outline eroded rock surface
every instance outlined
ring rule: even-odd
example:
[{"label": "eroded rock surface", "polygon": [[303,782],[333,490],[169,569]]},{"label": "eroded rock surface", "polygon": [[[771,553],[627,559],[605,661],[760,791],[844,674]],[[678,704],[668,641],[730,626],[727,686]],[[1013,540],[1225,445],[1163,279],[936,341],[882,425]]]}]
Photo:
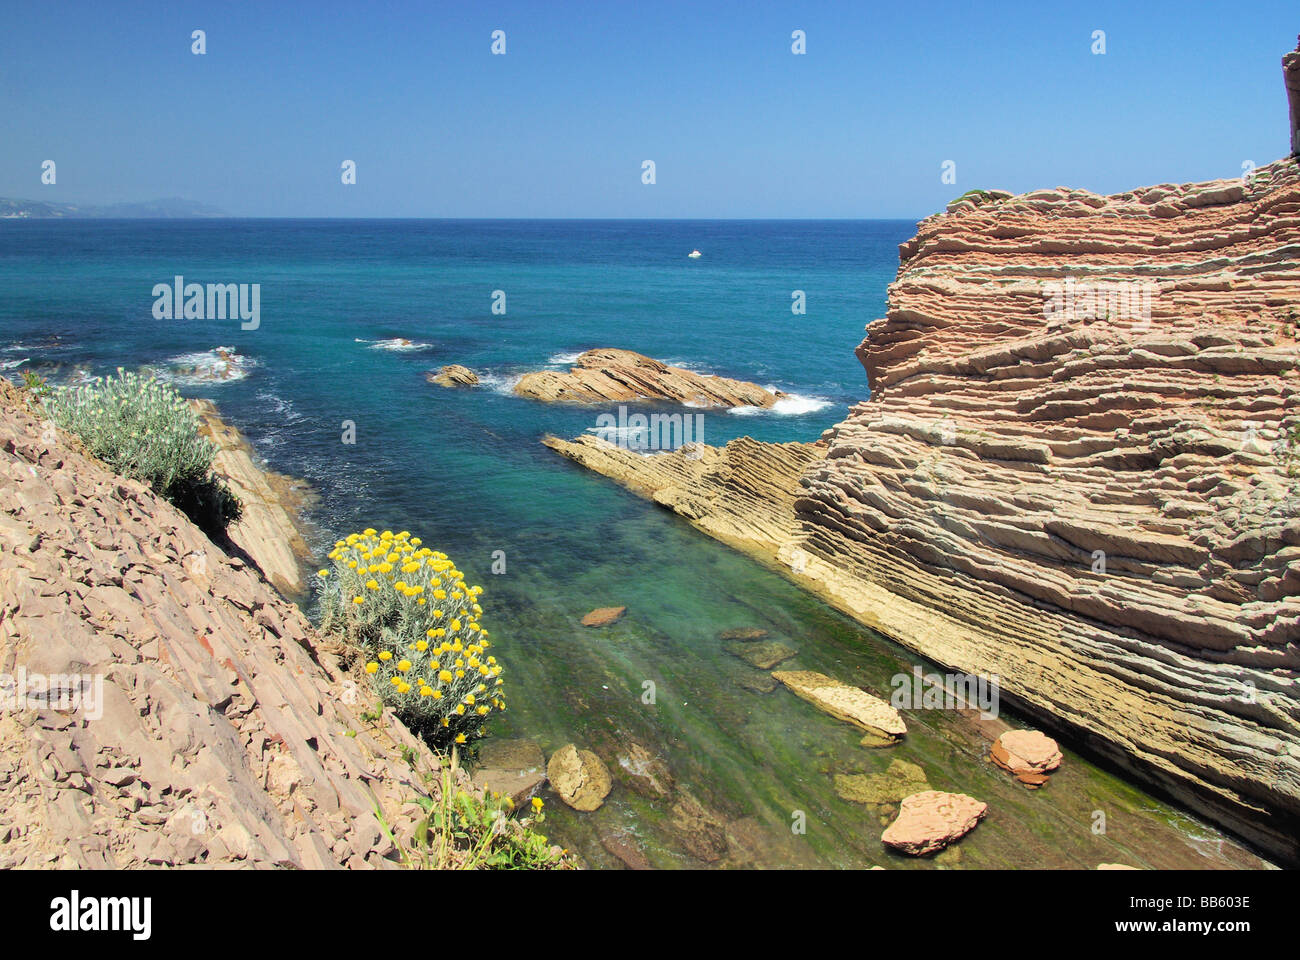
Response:
[{"label": "eroded rock surface", "polygon": [[588,750],[580,750],[573,744],[567,744],[552,755],[547,767],[547,773],[551,786],[564,802],[575,810],[589,812],[597,809],[602,805],[612,786],[611,775],[606,765],[597,755]]},{"label": "eroded rock surface", "polygon": [[200,434],[211,440],[217,450],[211,468],[225,480],[242,505],[241,519],[226,530],[229,540],[247,555],[278,590],[292,599],[306,594],[307,561],[310,555],[302,513],[314,497],[313,492],[301,481],[266,469],[244,436],[222,420],[216,407],[208,400],[192,400],[191,404],[200,420]]},{"label": "eroded rock surface", "polygon": [[902,799],[898,816],[883,832],[882,840],[886,845],[909,855],[920,856],[940,851],[972,830],[987,813],[988,805],[967,795],[927,790]]},{"label": "eroded rock surface", "polygon": [[568,372],[540,371],[525,374],[514,387],[515,394],[540,401],[570,403],[628,402],[659,400],[704,407],[725,408],[746,406],[769,407],[782,395],[752,383],[689,371],[631,351],[615,349],[595,349],[583,353]]},{"label": "eroded rock surface", "polygon": [[474,371],[462,365],[456,364],[442,366],[435,372],[431,372],[426,375],[426,380],[431,383],[445,387],[473,386],[479,384],[479,377]]},{"label": "eroded rock surface", "polygon": [[[191,865],[301,868],[397,866],[398,856],[373,815],[375,800],[395,827],[398,813],[438,762],[388,711],[377,721],[361,720],[372,701],[358,692],[295,606],[281,598],[256,570],[216,548],[188,519],[141,484],[114,474],[59,435],[51,437],[7,382],[0,384],[0,671],[31,692],[33,677],[56,678],[59,689],[91,694],[78,705],[23,698],[0,719],[0,867],[116,867]],[[415,769],[400,756],[407,747]]]},{"label": "eroded rock surface", "polygon": [[996,765],[1009,772],[1027,786],[1037,788],[1046,782],[1049,774],[1060,766],[1062,758],[1057,742],[1038,731],[1014,730],[1002,734],[993,744],[990,751],[990,758]]},{"label": "eroded rock surface", "polygon": [[867,733],[870,738],[883,744],[892,743],[906,734],[906,726],[900,714],[890,704],[857,688],[812,671],[778,671],[772,673],[772,677],[782,683],[796,695],[836,718],[851,723]]}]

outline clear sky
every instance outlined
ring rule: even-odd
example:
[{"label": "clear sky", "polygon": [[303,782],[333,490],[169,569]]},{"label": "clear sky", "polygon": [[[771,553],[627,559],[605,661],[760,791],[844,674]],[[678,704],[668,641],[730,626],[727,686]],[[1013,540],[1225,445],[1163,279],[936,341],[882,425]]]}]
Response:
[{"label": "clear sky", "polygon": [[[805,2],[634,0],[502,2],[118,2],[71,3],[0,0],[0,196],[91,203],[185,197],[245,216],[605,217],[922,217],[975,186],[1025,190],[1066,184],[1109,193],[1151,183],[1239,176],[1244,160],[1263,165],[1288,152],[1287,110],[1279,60],[1300,34],[1300,4],[1293,0],[1214,4],[1133,0],[1117,3]],[[356,185],[339,182],[344,159],[357,164]],[[57,184],[40,184],[44,160],[56,161]],[[506,55],[491,54],[491,33],[505,30]],[[195,29],[206,31],[206,55],[190,52]],[[642,184],[642,161],[655,161],[656,184]],[[794,30],[806,33],[806,54],[792,53]],[[1106,53],[1092,53],[1094,30],[1105,30]],[[956,184],[942,183],[942,164],[955,163]]]}]

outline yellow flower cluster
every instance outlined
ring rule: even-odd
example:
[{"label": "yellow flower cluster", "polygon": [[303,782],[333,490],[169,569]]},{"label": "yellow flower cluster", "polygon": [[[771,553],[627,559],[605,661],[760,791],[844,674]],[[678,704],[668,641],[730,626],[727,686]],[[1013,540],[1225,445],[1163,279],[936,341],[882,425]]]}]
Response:
[{"label": "yellow flower cluster", "polygon": [[466,585],[463,575],[446,555],[422,546],[422,541],[406,532],[366,530],[337,541],[329,556],[334,569],[320,572],[327,628],[341,620],[353,629],[354,636],[372,655],[365,668],[385,701],[436,739],[461,743],[476,735],[488,714],[504,709],[502,667],[488,651],[492,644],[480,621],[482,587]]}]

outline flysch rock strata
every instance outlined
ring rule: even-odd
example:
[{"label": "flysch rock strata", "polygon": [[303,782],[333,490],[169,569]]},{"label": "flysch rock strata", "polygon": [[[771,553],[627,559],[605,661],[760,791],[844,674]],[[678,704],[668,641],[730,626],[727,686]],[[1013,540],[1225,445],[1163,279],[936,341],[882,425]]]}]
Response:
[{"label": "flysch rock strata", "polygon": [[310,555],[302,513],[313,498],[312,492],[302,481],[268,470],[260,461],[245,437],[221,418],[217,409],[209,400],[192,400],[191,404],[200,420],[200,434],[208,438],[216,448],[212,469],[224,479],[243,506],[241,519],[228,527],[226,533],[232,544],[256,564],[266,578],[282,593],[291,598],[298,598],[306,594],[307,561]]},{"label": "flysch rock strata", "polygon": [[783,395],[752,383],[713,375],[701,374],[665,363],[632,351],[606,348],[587,351],[578,357],[569,372],[537,371],[523,375],[513,389],[516,394],[540,401],[585,404],[608,402],[622,403],[657,400],[708,408],[769,407]]},{"label": "flysch rock strata", "polygon": [[[61,435],[45,440],[42,425],[8,383],[0,383],[0,664],[6,708],[0,715],[0,868],[203,866],[321,868],[398,866],[399,856],[372,813],[377,804],[401,837],[400,812],[438,762],[388,711],[376,722],[360,718],[374,701],[355,687],[302,615],[243,560],[227,556],[181,514],[141,484],[116,475]],[[70,695],[62,704],[37,695],[38,678],[49,678]],[[92,695],[71,710],[70,691],[84,689]]]},{"label": "flysch rock strata", "polygon": [[547,442],[561,453],[675,510],[715,537],[772,563],[852,616],[952,670],[998,676],[1002,698],[1287,862],[1300,862],[1300,703],[1296,683],[1300,629],[1300,448],[1296,444],[1300,311],[1300,176],[1294,159],[1259,168],[1251,178],[1145,188],[1109,197],[1062,188],[1003,198],[995,193],[923,221],[901,251],[886,317],[871,324],[857,353],[867,372],[872,398],[854,406],[792,480],[791,446],[739,440],[725,447],[641,458],[590,439]]}]

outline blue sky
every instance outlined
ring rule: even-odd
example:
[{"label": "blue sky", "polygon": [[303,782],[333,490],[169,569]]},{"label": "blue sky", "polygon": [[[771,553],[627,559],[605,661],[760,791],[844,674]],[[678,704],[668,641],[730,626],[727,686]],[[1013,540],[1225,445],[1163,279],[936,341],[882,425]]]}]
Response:
[{"label": "blue sky", "polygon": [[[1286,154],[1288,130],[1279,58],[1295,45],[1300,19],[1295,0],[1217,5],[1161,2],[1083,3],[648,2],[408,3],[3,3],[0,36],[0,196],[91,203],[183,196],[247,216],[609,217],[923,217],[975,186],[1025,190],[1066,184],[1111,193],[1146,184],[1237,176],[1245,160],[1262,165]],[[357,184],[340,183],[342,161],[357,162]],[[491,55],[491,32],[506,31],[506,55]],[[41,163],[57,162],[57,184],[41,185]],[[207,54],[190,53],[194,29],[206,30]],[[791,32],[805,30],[807,54],[791,53]],[[1106,31],[1106,54],[1091,53],[1093,30]],[[656,163],[656,184],[641,183],[642,161]],[[955,163],[956,184],[940,180],[945,160]]]}]

